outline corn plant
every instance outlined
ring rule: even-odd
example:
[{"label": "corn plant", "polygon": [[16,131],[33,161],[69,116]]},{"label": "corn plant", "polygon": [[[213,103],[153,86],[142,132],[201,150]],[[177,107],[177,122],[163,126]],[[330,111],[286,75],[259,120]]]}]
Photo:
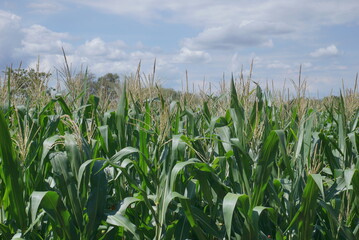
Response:
[{"label": "corn plant", "polygon": [[[185,97],[178,101],[169,101],[159,91],[147,99],[137,97],[128,92],[125,83],[119,96],[117,109],[108,111],[101,109],[100,99],[92,94],[88,99],[82,98],[83,105],[72,104],[67,97],[56,96],[44,106],[13,106],[0,112],[0,222],[0,234],[2,239],[287,239],[359,239],[359,129],[359,108],[346,112],[346,97],[342,96],[318,110],[302,101],[292,104],[276,104],[269,91],[263,91],[258,85],[245,96],[237,91],[236,81],[232,79],[229,92],[217,97],[210,97],[196,105],[189,104]],[[225,111],[217,111],[220,105]]]}]

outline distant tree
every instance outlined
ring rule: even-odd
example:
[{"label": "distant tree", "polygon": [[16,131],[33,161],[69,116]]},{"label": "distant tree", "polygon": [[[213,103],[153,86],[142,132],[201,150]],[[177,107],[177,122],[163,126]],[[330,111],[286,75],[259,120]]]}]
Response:
[{"label": "distant tree", "polygon": [[160,91],[162,95],[165,98],[163,99],[168,99],[172,101],[174,100],[175,101],[179,101],[181,96],[181,93],[180,92],[175,90],[171,88],[166,88],[160,87]]},{"label": "distant tree", "polygon": [[115,73],[108,73],[98,78],[97,81],[91,80],[93,81],[89,81],[89,89],[88,89],[90,94],[99,95],[99,94],[116,95],[116,89],[119,87],[120,79],[119,75]]}]

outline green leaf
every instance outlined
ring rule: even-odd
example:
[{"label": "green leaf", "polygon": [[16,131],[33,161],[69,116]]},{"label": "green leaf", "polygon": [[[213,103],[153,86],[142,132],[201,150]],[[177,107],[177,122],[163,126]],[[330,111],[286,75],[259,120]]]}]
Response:
[{"label": "green leaf", "polygon": [[254,177],[255,175],[254,183],[254,187],[251,204],[252,207],[263,205],[262,204],[265,190],[269,181],[270,176],[272,169],[273,164],[278,148],[278,144],[279,140],[278,136],[277,131],[272,131],[269,135],[265,140],[264,144],[260,151],[257,166],[255,170]]},{"label": "green leaf", "polygon": [[137,234],[137,229],[135,225],[132,223],[131,223],[129,219],[120,214],[116,214],[114,215],[109,215],[107,218],[106,222],[112,225],[116,226],[123,227],[130,232],[131,232],[134,237],[134,238],[139,240],[141,239],[138,233]]},{"label": "green leaf", "polygon": [[125,82],[121,93],[119,102],[118,107],[116,113],[116,124],[118,136],[119,148],[121,149],[125,147],[126,147],[126,141],[127,143],[126,136],[126,124],[128,111],[128,107],[126,91],[126,82]]},{"label": "green leaf", "polygon": [[60,104],[62,111],[63,109],[63,114],[65,114],[69,116],[71,117],[69,118],[72,118],[72,114],[70,109],[64,100],[61,96],[60,96],[56,98],[56,101]]},{"label": "green leaf", "polygon": [[86,235],[88,239],[94,237],[100,224],[102,219],[104,219],[104,211],[106,206],[107,184],[106,174],[105,174],[104,170],[101,170],[104,163],[103,161],[95,161],[92,167],[90,181],[91,189],[87,203],[87,209],[88,221],[85,230]]},{"label": "green leaf", "polygon": [[127,156],[136,153],[140,153],[138,149],[131,147],[126,147],[122,149],[121,150],[111,157],[109,161],[117,165]]},{"label": "green leaf", "polygon": [[2,112],[0,110],[0,157],[1,167],[0,174],[2,181],[4,181],[5,192],[2,200],[7,218],[15,220],[19,228],[25,230],[27,226],[27,218],[25,210],[25,205],[24,194],[25,190],[22,176],[23,175],[20,169],[20,164],[13,153],[12,144],[12,139],[11,139],[8,127]]},{"label": "green leaf", "polygon": [[59,187],[63,196],[67,198],[70,204],[69,209],[73,214],[76,222],[81,231],[83,230],[83,216],[82,212],[83,208],[79,198],[77,186],[77,181],[74,176],[74,175],[70,169],[70,160],[65,152],[55,152],[50,158],[51,164],[53,168],[54,173],[56,174],[55,178],[61,186]]},{"label": "green leaf", "polygon": [[141,199],[133,197],[127,197],[123,200],[123,204],[122,202],[120,209],[118,210],[116,214],[125,215],[125,213],[128,207],[132,204],[136,202],[142,201]]},{"label": "green leaf", "polygon": [[53,221],[52,222],[53,227],[54,227],[56,232],[62,236],[68,239],[72,239],[73,235],[71,228],[70,215],[63,204],[58,193],[51,191],[39,192],[41,191],[34,191],[31,196],[31,216],[33,221],[35,221],[36,215],[39,209],[43,208]]},{"label": "green leaf", "polygon": [[241,194],[227,193],[223,200],[223,213],[224,221],[228,238],[230,239],[231,238],[232,220],[234,211],[236,207],[238,200],[240,207],[241,211],[240,212],[245,216],[249,215],[248,214],[249,208],[249,199],[247,195],[243,194]]},{"label": "green leaf", "polygon": [[290,228],[295,224],[298,224],[298,234],[300,240],[304,240],[311,239],[313,233],[314,223],[316,219],[317,198],[320,190],[317,183],[318,179],[318,175],[308,175],[307,183],[304,189],[300,208],[292,220],[289,226],[286,231]]}]

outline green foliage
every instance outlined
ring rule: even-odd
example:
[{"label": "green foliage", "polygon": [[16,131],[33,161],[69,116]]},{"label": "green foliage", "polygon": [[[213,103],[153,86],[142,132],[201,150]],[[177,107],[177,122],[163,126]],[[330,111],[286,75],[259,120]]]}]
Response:
[{"label": "green foliage", "polygon": [[120,85],[120,78],[118,74],[108,73],[95,80],[92,76],[90,79],[88,89],[89,94],[93,94],[97,95],[100,91],[102,91],[111,96],[112,98],[117,97],[117,93],[116,91]]},{"label": "green foliage", "polygon": [[[116,110],[104,112],[99,98],[91,94],[80,107],[73,104],[71,96],[55,97],[48,101],[46,105],[33,108],[15,106],[0,112],[0,239],[211,239],[359,239],[359,133],[358,129],[359,108],[351,115],[347,114],[345,98],[339,97],[336,105],[328,105],[326,111],[309,108],[299,114],[298,105],[274,105],[269,92],[265,92],[258,86],[251,93],[252,98],[238,94],[236,83],[232,79],[230,92],[225,96],[208,98],[199,105],[190,105],[185,98],[180,100],[170,91],[159,90],[152,99],[137,99],[127,91],[127,85],[123,84]],[[116,83],[118,79],[116,75],[105,75],[100,81]],[[224,114],[220,113],[217,106],[225,104]]]}]

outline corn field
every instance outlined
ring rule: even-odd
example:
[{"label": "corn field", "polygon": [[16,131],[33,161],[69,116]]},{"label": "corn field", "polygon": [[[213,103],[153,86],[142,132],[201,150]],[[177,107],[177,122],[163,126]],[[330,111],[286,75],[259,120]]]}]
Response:
[{"label": "corn field", "polygon": [[276,102],[271,93],[257,86],[245,95],[239,91],[236,81],[232,79],[229,90],[220,96],[209,96],[196,104],[191,104],[185,93],[181,100],[173,101],[163,96],[160,91],[146,99],[137,97],[123,86],[115,111],[101,109],[101,99],[93,95],[86,98],[80,94],[77,99],[58,95],[42,104],[32,106],[12,104],[0,111],[0,239],[29,239],[33,240],[58,239],[157,239],[275,239],[279,240],[310,239],[359,239],[359,110],[357,93],[351,98],[342,95],[327,102],[323,100],[313,104],[301,97],[288,101]]}]

